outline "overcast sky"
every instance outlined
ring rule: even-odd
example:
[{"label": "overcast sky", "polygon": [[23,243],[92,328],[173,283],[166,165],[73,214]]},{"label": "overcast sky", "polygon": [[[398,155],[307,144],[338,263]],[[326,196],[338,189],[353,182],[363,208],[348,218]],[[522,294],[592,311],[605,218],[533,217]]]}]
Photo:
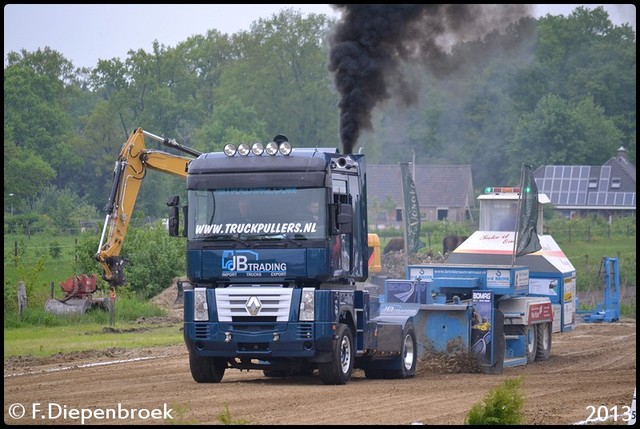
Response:
[{"label": "overcast sky", "polygon": [[[133,4],[6,4],[4,8],[4,59],[10,51],[18,52],[22,49],[32,52],[47,46],[59,52],[77,67],[95,67],[99,59],[127,58],[127,51],[141,49],[151,53],[153,40],[168,47],[173,47],[195,34],[205,35],[208,29],[216,29],[223,33],[231,34],[250,29],[250,24],[260,18],[267,19],[285,8],[292,8],[305,14],[312,13],[325,14],[338,18],[339,14],[328,5],[314,4],[279,4],[263,5],[211,4],[207,5],[185,4],[153,4],[149,5]],[[636,20],[636,10],[633,4],[582,4],[589,8],[604,6],[614,25],[630,24],[635,32]],[[561,14],[567,16],[580,4],[536,4],[535,17]]]}]

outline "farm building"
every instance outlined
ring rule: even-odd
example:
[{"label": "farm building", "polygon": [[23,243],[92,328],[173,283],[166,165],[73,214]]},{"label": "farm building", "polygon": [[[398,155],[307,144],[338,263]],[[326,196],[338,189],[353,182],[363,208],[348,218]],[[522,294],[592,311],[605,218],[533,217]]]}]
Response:
[{"label": "farm building", "polygon": [[627,160],[625,148],[620,147],[616,156],[612,157],[603,166],[557,165],[551,165],[541,166],[534,171],[534,175],[539,192],[547,195],[556,211],[566,218],[580,217],[591,214],[595,214],[609,218],[614,217],[636,215],[636,167]]},{"label": "farm building", "polygon": [[[470,165],[411,165],[422,220],[433,221],[446,219],[452,222],[461,222],[471,218],[471,210],[474,206],[475,199]],[[389,227],[397,228],[402,226],[403,201],[400,165],[377,165],[367,164],[367,185],[369,220],[371,226],[378,229]]]}]

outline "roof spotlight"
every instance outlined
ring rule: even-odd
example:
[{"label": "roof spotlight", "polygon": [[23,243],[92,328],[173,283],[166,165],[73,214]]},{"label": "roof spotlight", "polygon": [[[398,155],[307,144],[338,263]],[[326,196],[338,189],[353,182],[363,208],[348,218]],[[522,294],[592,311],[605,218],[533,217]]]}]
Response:
[{"label": "roof spotlight", "polygon": [[234,156],[236,152],[236,148],[234,144],[229,143],[224,146],[224,152],[226,156],[230,157]]},{"label": "roof spotlight", "polygon": [[238,147],[238,154],[242,156],[247,156],[250,152],[250,146],[246,143],[241,143]]},{"label": "roof spotlight", "polygon": [[266,153],[271,156],[273,156],[277,154],[278,150],[278,145],[276,142],[272,141],[273,142],[269,142],[266,147]]},{"label": "roof spotlight", "polygon": [[264,147],[262,143],[258,142],[257,142],[252,145],[251,151],[254,155],[258,156],[262,155],[264,151]]},{"label": "roof spotlight", "polygon": [[279,146],[279,151],[281,154],[286,156],[291,154],[292,149],[291,144],[287,141],[283,141],[285,142],[281,142]]}]

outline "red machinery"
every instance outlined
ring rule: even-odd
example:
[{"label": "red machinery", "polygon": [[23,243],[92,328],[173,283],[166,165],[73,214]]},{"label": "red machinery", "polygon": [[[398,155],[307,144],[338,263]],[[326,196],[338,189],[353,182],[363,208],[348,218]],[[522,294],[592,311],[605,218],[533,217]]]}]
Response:
[{"label": "red machinery", "polygon": [[95,274],[80,274],[82,275],[72,277],[60,283],[60,286],[65,295],[64,299],[55,299],[53,296],[53,285],[51,292],[51,298],[45,304],[45,311],[58,314],[84,313],[93,307],[98,307],[102,309],[107,309],[108,298],[92,298],[97,289],[97,278]]}]

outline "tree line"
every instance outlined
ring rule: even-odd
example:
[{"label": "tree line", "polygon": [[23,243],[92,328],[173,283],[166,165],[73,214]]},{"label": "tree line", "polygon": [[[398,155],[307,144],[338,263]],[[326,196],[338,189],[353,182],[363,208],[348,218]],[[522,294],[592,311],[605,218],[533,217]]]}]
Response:
[{"label": "tree line", "polygon": [[[58,52],[45,46],[34,51],[9,52],[4,61],[4,211],[32,222],[48,223],[60,229],[78,226],[78,219],[101,219],[110,192],[114,164],[120,147],[137,126],[203,152],[221,150],[225,143],[268,141],[278,134],[286,134],[295,147],[340,147],[339,119],[340,94],[328,65],[336,19],[286,8],[273,16],[255,21],[249,30],[227,35],[215,30],[192,36],[172,47],[154,42],[151,51],[129,50],[127,57],[99,60],[95,67],[79,68]],[[365,153],[369,164],[390,164],[411,161],[421,164],[471,165],[474,183],[479,190],[489,185],[517,183],[522,161],[534,165],[603,165],[622,145],[635,165],[636,103],[636,34],[629,25],[614,26],[603,8],[589,10],[578,6],[570,15],[522,18],[502,31],[494,30],[478,39],[455,44],[442,60],[450,66],[446,75],[422,64],[406,62],[400,65],[403,85],[415,95],[415,102],[409,106],[393,93],[372,112],[370,128],[359,135],[355,150]],[[165,217],[167,195],[185,195],[183,180],[150,171],[135,206],[140,216]],[[148,145],[170,152],[174,150],[146,141]]]}]

